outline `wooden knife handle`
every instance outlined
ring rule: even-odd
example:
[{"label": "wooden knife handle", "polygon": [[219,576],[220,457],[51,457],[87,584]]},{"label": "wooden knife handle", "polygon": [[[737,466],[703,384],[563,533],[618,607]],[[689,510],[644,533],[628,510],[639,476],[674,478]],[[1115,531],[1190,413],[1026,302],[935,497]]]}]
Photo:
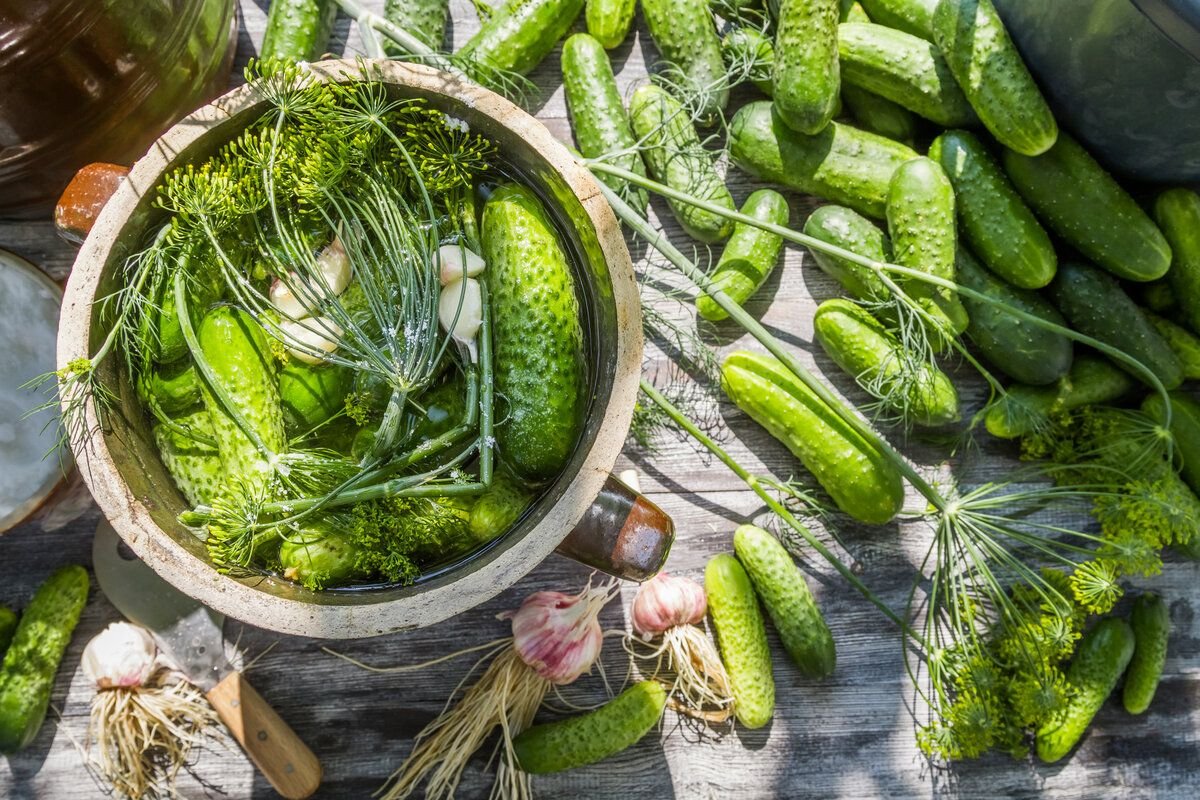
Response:
[{"label": "wooden knife handle", "polygon": [[302,800],[311,796],[318,789],[322,775],[322,768],[317,758],[280,716],[264,700],[239,671],[229,674],[207,693],[207,698],[223,722],[259,770],[281,796],[290,800]]}]

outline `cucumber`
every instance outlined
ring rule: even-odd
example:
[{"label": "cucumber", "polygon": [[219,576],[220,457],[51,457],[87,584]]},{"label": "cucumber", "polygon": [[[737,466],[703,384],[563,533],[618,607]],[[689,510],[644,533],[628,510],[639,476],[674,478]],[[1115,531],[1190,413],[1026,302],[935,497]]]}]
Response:
[{"label": "cucumber", "polygon": [[758,595],[777,629],[785,649],[799,669],[807,676],[821,678],[832,674],[836,665],[836,646],[831,633],[802,574],[786,550],[775,537],[763,529],[748,524],[739,526],[734,535],[735,554],[748,574]]},{"label": "cucumber", "polygon": [[[1063,334],[1050,331],[1034,323],[1015,317],[1004,308],[960,294],[970,320],[966,335],[984,357],[1008,376],[1019,383],[1035,386],[1051,384],[1066,376],[1072,365],[1074,348],[1072,340]],[[987,271],[964,247],[960,246],[957,253],[957,278],[960,285],[1051,323],[1067,328],[1067,322],[1053,305],[1036,292],[1011,286]]]},{"label": "cucumber", "polygon": [[959,127],[977,124],[978,118],[953,76],[940,52],[932,43],[903,32],[872,23],[841,23],[838,33],[838,47],[840,68],[843,82],[872,92],[896,103],[920,116],[946,127]]},{"label": "cucumber", "polygon": [[1075,356],[1069,373],[1053,385],[1045,386],[1033,386],[1018,384],[1008,387],[1006,394],[988,409],[985,419],[986,430],[998,438],[1013,439],[1034,431],[1056,414],[1089,405],[1112,402],[1131,392],[1137,386],[1130,376],[1107,359],[1088,353],[1080,353]]},{"label": "cucumber", "polygon": [[[956,251],[955,200],[953,187],[941,167],[930,159],[921,157],[905,163],[896,170],[890,185],[887,209],[888,228],[896,264],[954,282]],[[933,286],[914,279],[905,279],[905,291],[936,319],[945,321],[940,333],[959,334],[966,330],[970,320],[955,290]]]},{"label": "cucumber", "polygon": [[1099,620],[1080,640],[1066,675],[1068,685],[1073,691],[1065,706],[1037,731],[1036,740],[1037,755],[1044,762],[1053,763],[1067,755],[1080,739],[1123,673],[1133,654],[1135,642],[1133,632],[1127,622],[1116,617]]},{"label": "cucumber", "polygon": [[484,205],[482,223],[483,254],[489,268],[485,274],[491,291],[495,390],[507,403],[507,413],[495,432],[500,457],[520,478],[536,482],[554,478],[564,467],[579,437],[586,390],[583,360],[583,336],[574,276],[548,215],[535,194],[524,186],[509,184],[498,188]]},{"label": "cucumber", "polygon": [[586,0],[585,17],[588,33],[593,37],[606,49],[614,49],[624,42],[630,30],[636,7],[636,0]]},{"label": "cucumber", "polygon": [[[572,128],[578,148],[585,158],[606,158],[612,164],[642,176],[646,174],[645,166],[637,148],[630,121],[618,89],[609,59],[599,41],[588,34],[574,34],[564,43],[561,60],[564,92]],[[621,195],[641,215],[645,216],[648,200],[646,191],[614,176],[600,175],[599,179]]]},{"label": "cucumber", "polygon": [[1180,362],[1185,380],[1200,380],[1200,338],[1182,326],[1149,311],[1143,310],[1143,314],[1160,336],[1165,340]]},{"label": "cucumber", "polygon": [[[766,280],[777,264],[783,244],[782,237],[748,224],[737,223],[710,277],[713,289],[722,291],[740,305],[750,298]],[[751,193],[740,212],[763,222],[784,226],[788,223],[789,209],[786,199],[775,190],[763,189]],[[725,320],[728,315],[708,294],[700,294],[696,301],[697,312],[702,318],[712,321]]]},{"label": "cucumber", "polygon": [[918,124],[915,115],[903,107],[887,99],[854,85],[843,84],[841,96],[851,116],[863,130],[910,145],[916,136]]},{"label": "cucumber", "polygon": [[479,542],[487,542],[510,530],[534,500],[534,493],[518,481],[503,472],[494,475],[491,486],[479,496],[471,507],[468,525],[472,537]]},{"label": "cucumber", "polygon": [[723,57],[730,71],[737,74],[744,70],[752,84],[769,97],[773,92],[774,48],[770,39],[760,31],[746,27],[738,27],[726,34],[721,43]]},{"label": "cucumber", "polygon": [[337,523],[327,520],[315,520],[305,524],[301,530],[289,533],[280,546],[279,559],[283,575],[286,579],[297,582],[314,591],[321,590],[328,586],[337,586],[368,576],[358,567],[360,550],[349,538],[337,529]]},{"label": "cucumber", "polygon": [[[1180,463],[1180,475],[1193,492],[1200,491],[1200,403],[1184,392],[1170,392],[1171,419],[1170,430],[1172,435],[1175,455]],[[1157,393],[1152,393],[1144,399],[1141,409],[1160,424],[1165,424],[1166,418],[1165,409],[1166,401]]]},{"label": "cucumber", "polygon": [[[1183,366],[1168,344],[1149,322],[1142,311],[1125,292],[1113,277],[1093,267],[1070,261],[1060,266],[1056,278],[1050,286],[1050,298],[1074,329],[1133,356],[1152,371],[1167,389],[1177,388],[1183,381]],[[1135,379],[1145,380],[1141,374],[1134,374]],[[1118,366],[1128,368],[1122,361]]]},{"label": "cucumber", "polygon": [[699,121],[706,124],[716,120],[728,103],[729,94],[720,42],[708,0],[641,0],[641,7],[649,32],[663,59],[679,73],[676,79],[682,79],[685,91],[697,94],[700,105],[696,110]]},{"label": "cucumber", "polygon": [[0,752],[13,753],[29,745],[40,730],[48,708],[56,674],[87,600],[89,585],[88,573],[83,567],[74,565],[60,568],[40,586],[24,611],[0,666]]},{"label": "cucumber", "polygon": [[729,398],[744,412],[785,445],[815,477],[841,510],[860,521],[869,524],[886,524],[900,511],[904,495],[903,481],[895,466],[856,432],[832,409],[794,376],[774,357],[735,350],[723,362],[722,387]]},{"label": "cucumber", "polygon": [[1123,694],[1123,706],[1128,713],[1137,715],[1146,711],[1153,699],[1165,664],[1170,628],[1169,609],[1160,596],[1152,593],[1143,593],[1135,600],[1130,615],[1130,622],[1135,642],[1134,651],[1126,673]]},{"label": "cucumber", "polygon": [[[385,19],[409,33],[433,50],[442,51],[449,14],[449,0],[385,0],[383,14]],[[404,55],[395,44],[385,39],[385,49],[393,56]]]},{"label": "cucumber", "polygon": [[1174,296],[1174,301],[1179,307],[1183,322],[1195,333],[1200,333],[1200,195],[1188,189],[1172,189],[1160,195],[1155,202],[1155,217],[1172,250],[1173,260],[1166,277]]},{"label": "cucumber", "polygon": [[[644,85],[635,91],[630,102],[630,115],[635,134],[644,147],[643,157],[650,174],[658,181],[679,190],[732,210],[736,208],[732,196],[716,170],[712,154],[704,149],[688,114],[680,102],[656,85]],[[704,243],[714,243],[728,237],[732,231],[732,221],[685,202],[672,200],[668,202],[675,217],[688,235]]]},{"label": "cucumber", "polygon": [[740,108],[730,122],[729,146],[733,162],[754,177],[781,185],[849,207],[865,215],[881,219],[885,216],[889,185],[895,171],[903,163],[917,157],[916,152],[902,144],[834,121],[816,136],[806,136],[793,131],[778,117],[769,101],[755,101]]},{"label": "cucumber", "polygon": [[773,95],[777,112],[787,125],[797,132],[810,135],[820,133],[835,116],[841,82],[840,78],[838,48],[838,30],[840,11],[838,0],[780,0],[774,45]]},{"label": "cucumber", "polygon": [[[902,345],[862,305],[843,299],[831,299],[820,304],[814,317],[814,336],[832,360],[859,383],[863,389],[881,401],[883,410],[923,426],[941,426],[960,420],[958,393],[948,376],[930,361],[914,367],[907,362]],[[907,373],[918,370],[918,374]]]},{"label": "cucumber", "polygon": [[1057,255],[1049,236],[979,139],[968,131],[955,130],[946,132],[933,141],[928,155],[943,168],[955,189],[958,218],[962,232],[973,250],[990,270],[1015,287],[1029,289],[1044,288],[1053,278],[1057,268]]},{"label": "cucumber", "polygon": [[545,774],[577,768],[600,761],[626,749],[640,740],[657,725],[666,707],[667,691],[656,681],[648,680],[635,683],[609,702],[589,712],[555,722],[532,726],[513,738],[513,749],[522,771],[533,774]]},{"label": "cucumber", "polygon": [[194,365],[190,360],[180,359],[174,362],[150,370],[140,378],[142,396],[149,402],[154,402],[162,412],[171,415],[186,412],[200,403],[202,399],[200,380]]},{"label": "cucumber", "polygon": [[526,74],[540,63],[568,31],[583,8],[584,0],[506,0],[457,53],[459,57],[473,60],[499,72]]},{"label": "cucumber", "polygon": [[291,359],[279,373],[279,392],[285,424],[293,433],[306,433],[328,421],[344,409],[346,395],[353,389],[354,371],[340,365],[310,365]]},{"label": "cucumber", "polygon": [[756,729],[766,725],[773,716],[775,701],[775,686],[765,625],[754,588],[744,568],[732,554],[724,553],[711,558],[707,565],[704,582],[708,604],[723,662],[729,677],[736,718],[745,728]]},{"label": "cucumber", "polygon": [[[162,461],[186,500],[193,506],[209,504],[217,495],[226,478],[225,471],[217,449],[166,425],[160,423],[153,426],[152,435]],[[174,424],[207,436],[213,436],[211,417],[207,408],[200,408],[190,414],[174,418]]]},{"label": "cucumber", "polygon": [[869,23],[872,21],[862,5],[856,0],[840,0],[839,5],[839,22],[860,22]]},{"label": "cucumber", "polygon": [[954,76],[983,124],[1002,145],[1026,156],[1036,156],[1053,147],[1058,135],[1058,126],[1050,108],[1011,39],[991,0],[942,0],[936,7],[933,21],[934,39]]},{"label": "cucumber", "polygon": [[[806,221],[803,232],[808,235],[878,262],[889,263],[892,259],[892,247],[887,235],[875,224],[851,209],[833,204],[817,208]],[[810,253],[821,270],[839,282],[848,294],[856,299],[872,302],[883,302],[889,297],[889,291],[876,272],[840,257],[814,250]]]},{"label": "cucumber", "polygon": [[933,22],[938,0],[859,0],[873,22],[931,41],[933,40]]},{"label": "cucumber", "polygon": [[1171,264],[1172,251],[1163,234],[1137,203],[1073,138],[1062,131],[1052,149],[1034,158],[1006,149],[1003,154],[1003,166],[1020,194],[1048,226],[1065,241],[1094,263],[1120,278],[1141,282],[1152,281],[1166,274]]},{"label": "cucumber", "polygon": [[258,57],[262,62],[274,59],[287,62],[316,61],[325,51],[329,42],[338,8],[336,0],[271,0],[263,38]]},{"label": "cucumber", "polygon": [[0,659],[2,659],[10,644],[18,624],[18,617],[16,613],[6,606],[0,606]]},{"label": "cucumber", "polygon": [[1175,269],[1168,271],[1167,277],[1156,281],[1137,285],[1139,303],[1147,309],[1159,314],[1175,314],[1178,308],[1175,292],[1170,280]]},{"label": "cucumber", "polygon": [[[153,293],[154,301],[148,312],[141,321],[139,339],[148,342],[154,361],[161,365],[171,364],[184,358],[188,353],[188,347],[184,338],[175,302],[172,280],[163,280]],[[214,266],[205,269],[205,254],[191,251],[181,257],[194,260],[203,265],[194,271],[193,278],[186,283],[190,309],[206,309],[221,298],[224,286],[219,270]]]}]

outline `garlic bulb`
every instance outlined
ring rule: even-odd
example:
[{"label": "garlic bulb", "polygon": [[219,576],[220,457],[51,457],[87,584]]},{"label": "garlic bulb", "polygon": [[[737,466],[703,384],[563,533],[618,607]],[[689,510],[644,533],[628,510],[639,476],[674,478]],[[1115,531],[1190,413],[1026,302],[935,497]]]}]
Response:
[{"label": "garlic bulb", "polygon": [[693,580],[661,572],[640,586],[632,606],[632,622],[634,630],[645,638],[664,633],[671,628],[701,622],[707,611],[707,600],[704,588]]},{"label": "garlic bulb", "polygon": [[125,622],[117,622],[110,625],[87,644],[82,657],[82,667],[85,674],[98,689],[134,688],[143,686],[154,671],[158,648],[149,633],[141,627]]},{"label": "garlic bulb", "polygon": [[290,272],[287,281],[277,278],[272,282],[268,295],[269,302],[283,317],[299,320],[309,317],[319,311],[321,298],[341,295],[349,285],[352,275],[350,260],[340,239],[336,237],[316,258],[318,279],[303,279],[295,272]]},{"label": "garlic bulb", "polygon": [[449,284],[442,290],[439,301],[439,317],[442,327],[451,333],[454,339],[469,345],[473,342],[482,322],[482,294],[479,282],[471,277]]},{"label": "garlic bulb", "polygon": [[302,319],[308,316],[310,312],[306,305],[299,299],[293,291],[292,286],[298,286],[299,278],[295,273],[291,273],[287,281],[277,278],[272,283],[269,290],[268,297],[271,304],[280,314],[286,318]]},{"label": "garlic bulb", "polygon": [[511,614],[515,648],[522,660],[540,676],[554,684],[563,685],[571,683],[584,673],[589,672],[601,649],[603,634],[598,619],[599,610],[617,593],[616,581],[601,587],[588,587],[577,595],[546,591],[537,592],[529,596],[517,611]]},{"label": "garlic bulb", "polygon": [[317,258],[317,265],[323,280],[324,288],[334,295],[341,295],[349,285],[352,273],[350,259],[339,236],[335,236],[331,243],[325,248]]},{"label": "garlic bulb", "polygon": [[482,257],[458,243],[442,245],[438,250],[440,265],[440,281],[443,286],[447,286],[460,280],[464,277],[476,277],[485,270],[486,264]]},{"label": "garlic bulb", "polygon": [[337,323],[325,317],[317,317],[297,320],[285,320],[279,323],[278,330],[290,356],[304,363],[312,365],[320,364],[326,360],[325,356],[334,352],[344,331]]}]

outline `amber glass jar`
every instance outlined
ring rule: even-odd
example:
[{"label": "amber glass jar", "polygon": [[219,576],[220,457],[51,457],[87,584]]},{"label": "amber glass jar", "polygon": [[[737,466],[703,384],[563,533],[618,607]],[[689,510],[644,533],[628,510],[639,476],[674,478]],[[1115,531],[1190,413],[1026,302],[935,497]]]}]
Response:
[{"label": "amber glass jar", "polygon": [[234,0],[0,0],[0,218],[45,216],[77,168],[94,161],[129,163],[143,153],[152,141],[178,119],[225,89],[237,36]]}]

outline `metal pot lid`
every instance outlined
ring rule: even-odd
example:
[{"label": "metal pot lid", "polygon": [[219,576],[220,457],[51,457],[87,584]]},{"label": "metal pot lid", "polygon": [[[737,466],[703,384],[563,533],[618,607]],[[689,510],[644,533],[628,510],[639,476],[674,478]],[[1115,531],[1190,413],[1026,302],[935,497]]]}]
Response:
[{"label": "metal pot lid", "polygon": [[1200,63],[1200,0],[1132,0],[1133,4],[1169,39]]}]

